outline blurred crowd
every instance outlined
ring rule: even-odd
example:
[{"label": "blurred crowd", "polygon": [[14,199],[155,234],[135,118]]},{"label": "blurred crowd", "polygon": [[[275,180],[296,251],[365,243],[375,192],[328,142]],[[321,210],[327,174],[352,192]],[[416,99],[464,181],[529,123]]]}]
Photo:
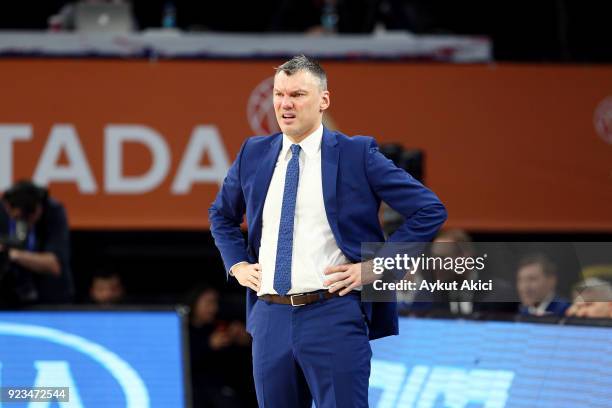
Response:
[{"label": "blurred crowd", "polygon": [[[507,257],[500,256],[499,260],[517,258],[509,273],[500,272],[494,265],[481,271],[473,270],[460,274],[448,270],[420,271],[411,274],[407,274],[404,278],[418,283],[423,280],[438,280],[442,282],[457,282],[459,288],[464,281],[492,280],[493,289],[448,291],[437,291],[433,293],[425,291],[406,291],[399,294],[400,310],[402,314],[416,316],[474,316],[482,315],[487,317],[504,315],[516,316],[519,320],[523,317],[550,317],[557,318],[572,317],[612,319],[612,264],[585,266],[581,271],[576,271],[573,277],[559,276],[558,267],[549,254],[522,249],[524,253]],[[445,258],[474,258],[478,253],[468,233],[462,230],[445,230],[440,233],[429,248],[429,256]],[[563,279],[564,286],[571,285],[571,299],[562,296],[558,288],[560,279]],[[559,251],[560,244],[547,245]],[[496,248],[494,244],[487,248]]]}]

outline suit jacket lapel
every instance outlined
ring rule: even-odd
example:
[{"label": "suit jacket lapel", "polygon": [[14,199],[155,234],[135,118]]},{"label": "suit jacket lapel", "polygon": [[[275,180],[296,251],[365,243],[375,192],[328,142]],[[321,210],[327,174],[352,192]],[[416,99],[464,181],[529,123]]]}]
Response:
[{"label": "suit jacket lapel", "polygon": [[338,246],[342,249],[341,238],[338,226],[337,203],[337,180],[339,156],[339,149],[336,134],[324,127],[321,148],[322,183],[324,202],[327,218]]},{"label": "suit jacket lapel", "polygon": [[274,170],[282,145],[282,133],[270,136],[271,140],[268,149],[261,155],[254,179],[254,183],[252,197],[254,208],[254,218],[252,226],[249,229],[251,237],[249,240],[251,242],[254,252],[258,254],[262,230],[262,216],[264,203]]}]

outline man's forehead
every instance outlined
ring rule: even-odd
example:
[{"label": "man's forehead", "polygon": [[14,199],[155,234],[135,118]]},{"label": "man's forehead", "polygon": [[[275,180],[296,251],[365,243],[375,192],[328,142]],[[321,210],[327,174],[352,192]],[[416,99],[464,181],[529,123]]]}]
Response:
[{"label": "man's forehead", "polygon": [[293,74],[287,75],[283,70],[277,73],[274,78],[274,88],[278,90],[286,90],[293,91],[301,89],[307,89],[312,88],[317,86],[317,80],[314,75],[305,70],[301,70]]}]

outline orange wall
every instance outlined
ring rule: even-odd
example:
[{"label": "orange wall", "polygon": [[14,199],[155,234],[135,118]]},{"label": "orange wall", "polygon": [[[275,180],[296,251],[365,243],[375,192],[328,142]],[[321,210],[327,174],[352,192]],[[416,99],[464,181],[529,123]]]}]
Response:
[{"label": "orange wall", "polygon": [[[595,130],[594,117],[597,107],[612,94],[612,66],[569,67],[514,65],[467,66],[426,64],[326,62],[332,99],[330,121],[344,133],[374,135],[380,142],[395,141],[426,151],[426,183],[437,193],[449,209],[448,226],[482,230],[543,231],[612,231],[612,147]],[[171,193],[178,166],[184,159],[188,142],[197,126],[213,125],[231,162],[244,139],[254,133],[247,118],[247,106],[256,86],[272,75],[276,62],[176,62],[45,60],[1,60],[0,65],[0,125],[31,125],[30,139],[13,142],[13,179],[32,177],[55,125],[72,124],[96,186],[95,191],[82,192],[74,182],[50,182],[51,193],[66,204],[74,228],[207,228],[207,209],[219,187],[215,182],[195,183],[186,195]],[[105,188],[105,167],[114,165],[104,154],[105,127],[116,124],[145,126],[163,138],[168,147],[170,166],[163,181],[146,192],[137,194],[110,192]],[[124,149],[124,172],[128,177],[143,174],[152,166],[152,154],[139,143],[127,143]],[[65,152],[57,157],[57,166],[68,165],[74,157]],[[607,119],[612,133],[612,109]],[[206,154],[200,165],[206,166],[210,159]],[[0,163],[0,173],[7,168]]]}]

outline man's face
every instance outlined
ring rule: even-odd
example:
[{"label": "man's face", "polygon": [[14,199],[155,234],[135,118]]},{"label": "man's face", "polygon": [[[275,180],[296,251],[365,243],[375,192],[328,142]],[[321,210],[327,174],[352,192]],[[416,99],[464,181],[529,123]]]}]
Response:
[{"label": "man's face", "polygon": [[610,295],[603,291],[601,291],[595,288],[587,288],[580,291],[574,298],[574,303],[572,307],[574,311],[573,315],[578,317],[597,318],[612,318],[612,300],[610,300]]},{"label": "man's face", "polygon": [[90,296],[96,303],[103,304],[110,304],[119,302],[123,296],[123,287],[119,279],[115,275],[107,278],[98,277],[94,279],[94,281],[90,290]]},{"label": "man's face", "polygon": [[[455,259],[462,256],[466,256],[462,252],[456,241],[445,238],[436,238],[431,247],[431,256],[445,259],[450,258]],[[461,281],[467,278],[467,274],[459,275],[452,270],[436,269],[435,274],[436,279],[446,282]]]},{"label": "man's face", "polygon": [[219,307],[218,300],[218,295],[216,291],[209,290],[202,293],[198,298],[196,303],[194,312],[196,316],[196,319],[202,323],[212,323],[215,319],[218,312]]},{"label": "man's face", "polygon": [[289,76],[282,71],[276,74],[274,80],[273,103],[276,116],[279,126],[283,133],[295,139],[300,139],[308,135],[318,128],[322,120],[323,111],[327,109],[330,103],[329,92],[321,90],[318,78],[308,72],[301,70]]},{"label": "man's face", "polygon": [[518,270],[517,277],[517,288],[520,300],[524,306],[535,306],[541,302],[555,290],[556,280],[553,276],[549,276],[544,273],[543,267],[539,264],[530,264],[522,267]]},{"label": "man's face", "polygon": [[583,313],[581,317],[594,318],[612,318],[612,302],[598,301],[593,302],[586,302],[583,309]]},{"label": "man's face", "polygon": [[37,205],[33,213],[26,217],[20,208],[12,207],[10,204],[6,203],[5,206],[9,215],[13,219],[18,220],[22,220],[27,222],[29,226],[33,226],[42,216],[42,205]]}]

